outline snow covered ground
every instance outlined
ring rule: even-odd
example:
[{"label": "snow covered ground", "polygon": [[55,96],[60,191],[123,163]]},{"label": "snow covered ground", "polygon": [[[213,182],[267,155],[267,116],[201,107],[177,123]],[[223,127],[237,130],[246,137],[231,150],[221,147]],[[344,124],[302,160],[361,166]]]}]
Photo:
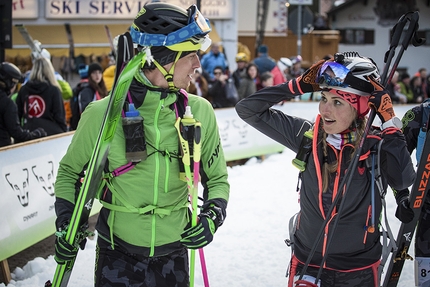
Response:
[{"label": "snow covered ground", "polygon": [[[213,242],[204,249],[210,285],[212,287],[240,287],[245,286],[264,287],[287,286],[287,280],[285,274],[290,258],[290,248],[283,242],[288,236],[288,219],[297,212],[299,208],[297,201],[298,197],[296,190],[298,170],[290,163],[295,155],[289,149],[281,153],[268,156],[262,163],[253,158],[244,165],[229,168],[229,179],[231,186],[231,194],[225,223],[217,232]],[[47,258],[36,258],[20,268],[16,268],[12,274],[13,280],[6,287],[24,287],[44,286],[45,281],[52,279],[56,266],[52,255]],[[93,276],[95,248],[95,240],[89,240],[84,251],[79,252],[77,261],[68,286],[75,286],[88,287],[93,286]],[[413,262],[407,260],[398,286],[414,286],[413,267]],[[396,205],[390,190],[387,195],[387,213],[390,219],[392,229],[395,234],[400,224],[394,215]],[[196,261],[196,286],[204,286],[201,273],[199,260],[197,254]],[[406,108],[396,109],[397,114],[401,117]],[[413,247],[409,252],[413,257]],[[5,287],[3,283],[0,287]]]}]

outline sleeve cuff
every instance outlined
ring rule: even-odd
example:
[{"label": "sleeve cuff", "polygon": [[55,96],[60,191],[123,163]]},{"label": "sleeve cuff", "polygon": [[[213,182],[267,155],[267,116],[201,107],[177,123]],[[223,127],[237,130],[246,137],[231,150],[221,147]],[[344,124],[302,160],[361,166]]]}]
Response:
[{"label": "sleeve cuff", "polygon": [[401,129],[402,127],[402,123],[399,118],[395,117],[394,117],[389,120],[385,122],[381,125],[381,129],[384,130],[388,128],[394,127],[395,128]]}]

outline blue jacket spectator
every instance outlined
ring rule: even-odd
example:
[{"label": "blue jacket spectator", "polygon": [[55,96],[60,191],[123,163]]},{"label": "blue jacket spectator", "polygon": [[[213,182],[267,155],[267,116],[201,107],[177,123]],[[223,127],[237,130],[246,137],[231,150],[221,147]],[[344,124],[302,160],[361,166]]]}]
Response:
[{"label": "blue jacket spectator", "polygon": [[268,47],[265,45],[260,45],[258,49],[258,57],[256,57],[253,61],[256,66],[257,66],[259,74],[261,75],[265,72],[270,72],[276,65],[276,61],[268,55]]},{"label": "blue jacket spectator", "polygon": [[220,51],[220,45],[217,43],[213,43],[211,46],[211,50],[201,58],[201,66],[204,71],[209,74],[210,80],[214,80],[214,76],[213,72],[215,68],[216,67],[220,67],[224,70],[222,71],[227,71],[228,69],[228,62],[226,58],[225,54]]}]

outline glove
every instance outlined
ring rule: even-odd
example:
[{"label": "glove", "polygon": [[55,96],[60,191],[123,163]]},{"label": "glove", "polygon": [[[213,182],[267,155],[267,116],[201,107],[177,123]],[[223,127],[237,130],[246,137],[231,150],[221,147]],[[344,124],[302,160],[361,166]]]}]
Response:
[{"label": "glove", "polygon": [[30,133],[33,139],[35,139],[47,136],[47,135],[46,131],[42,128],[38,128],[36,129],[31,132]]},{"label": "glove", "polygon": [[412,221],[414,217],[414,211],[410,208],[409,195],[409,191],[406,189],[401,191],[396,194],[397,210],[396,208],[395,216],[403,223],[408,223]]},{"label": "glove", "polygon": [[181,235],[182,239],[179,241],[189,249],[199,249],[209,244],[213,240],[213,236],[218,228],[223,222],[224,214],[222,210],[218,207],[213,204],[211,204],[208,209],[202,212],[198,216],[198,222],[196,226],[186,229]]},{"label": "glove", "polygon": [[317,76],[318,73],[321,67],[326,61],[324,60],[320,60],[320,61],[314,64],[307,70],[301,75],[295,79],[294,80],[298,86],[299,86],[303,93],[319,91],[321,91],[320,85],[316,82]]},{"label": "glove", "polygon": [[[68,227],[68,222],[65,222],[58,230],[55,234],[57,238],[55,244],[55,254],[54,258],[57,263],[61,265],[65,264],[66,262],[74,260],[77,257],[78,247],[71,244],[65,239]],[[79,249],[84,250],[87,239],[85,238],[90,233],[87,231],[78,233],[78,238],[82,238],[79,244]]]},{"label": "glove", "polygon": [[372,78],[368,76],[368,79],[375,89],[371,94],[369,100],[368,104],[370,108],[373,108],[376,112],[382,123],[384,123],[395,117],[395,115],[390,95],[388,93],[383,86]]}]

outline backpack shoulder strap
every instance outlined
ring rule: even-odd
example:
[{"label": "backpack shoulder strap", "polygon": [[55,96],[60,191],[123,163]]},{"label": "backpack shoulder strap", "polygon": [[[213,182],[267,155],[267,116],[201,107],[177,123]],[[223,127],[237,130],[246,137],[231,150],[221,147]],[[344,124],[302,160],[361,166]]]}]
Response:
[{"label": "backpack shoulder strap", "polygon": [[381,223],[380,225],[381,229],[382,243],[382,253],[379,267],[378,268],[378,273],[379,279],[381,279],[384,267],[387,260],[391,252],[397,252],[397,245],[389,223],[386,211],[386,202],[385,197],[387,189],[384,186],[381,175],[380,162],[380,155],[381,147],[383,143],[383,139],[381,139],[378,144],[374,146],[370,157],[366,160],[366,164],[369,170],[371,170],[373,180],[377,187],[381,198],[383,216],[384,220],[381,219]]},{"label": "backpack shoulder strap", "polygon": [[422,113],[421,118],[420,131],[417,140],[416,155],[417,163],[419,163],[421,156],[428,127],[430,111],[430,98],[424,101],[421,105],[421,109]]}]

